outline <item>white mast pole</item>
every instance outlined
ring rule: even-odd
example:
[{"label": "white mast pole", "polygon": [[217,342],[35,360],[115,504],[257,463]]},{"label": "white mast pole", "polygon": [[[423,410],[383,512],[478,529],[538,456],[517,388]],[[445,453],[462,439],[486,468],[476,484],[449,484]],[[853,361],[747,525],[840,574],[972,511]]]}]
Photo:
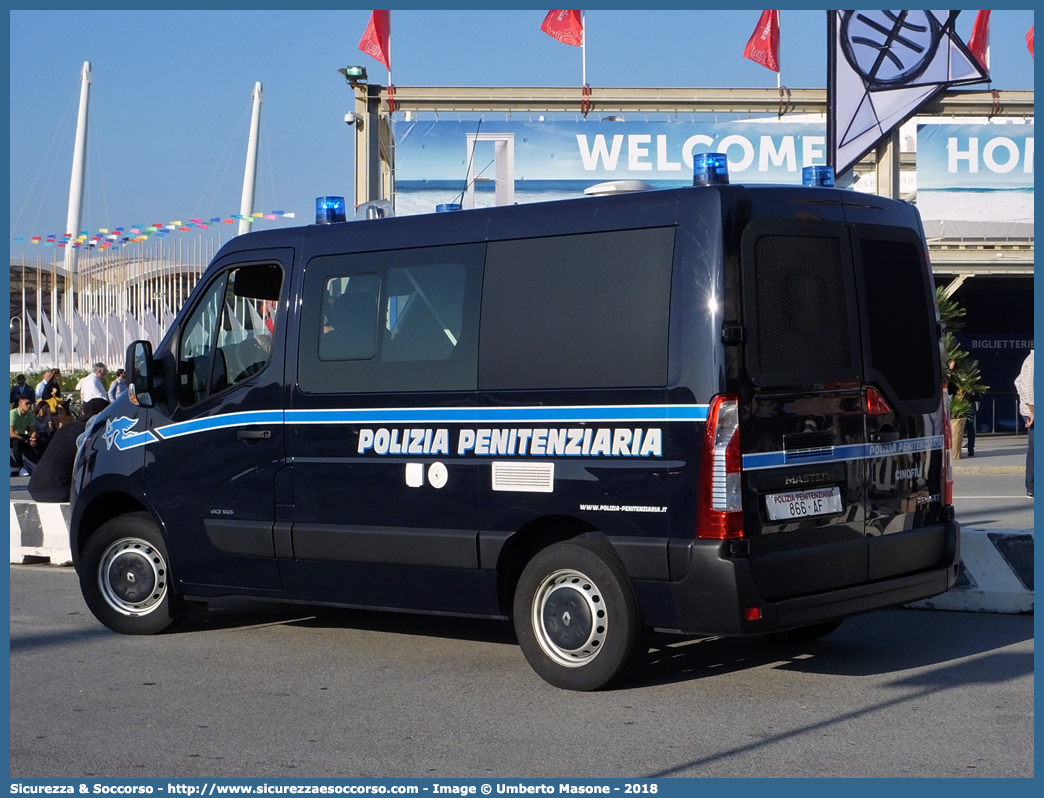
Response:
[{"label": "white mast pole", "polygon": [[587,86],[586,75],[586,41],[587,37],[586,16],[586,12],[582,10],[581,13],[582,37],[581,41],[582,61],[582,86]]},{"label": "white mast pole", "polygon": [[[74,297],[77,291],[77,249],[71,245],[79,235],[82,212],[86,159],[86,148],[89,96],[92,76],[90,63],[85,61],[80,72],[81,85],[71,178],[66,230],[71,235],[66,244],[64,258],[65,280],[65,290],[63,300],[65,311],[65,317],[71,331],[73,324]],[[73,357],[72,348],[75,344],[75,333],[71,332],[71,339],[69,343],[69,355]],[[56,311],[52,305],[52,314]]]},{"label": "white mast pole", "polygon": [[250,231],[250,220],[253,209],[255,191],[260,115],[262,99],[262,82],[256,82],[253,92],[253,102],[252,115],[240,210],[240,214],[243,218],[239,222],[238,233],[242,234]]},{"label": "white mast pole", "polygon": [[[777,69],[777,89],[781,89],[781,63],[776,65],[780,67],[780,69]],[[780,26],[780,22],[779,11],[776,11],[777,32],[781,31]]]}]

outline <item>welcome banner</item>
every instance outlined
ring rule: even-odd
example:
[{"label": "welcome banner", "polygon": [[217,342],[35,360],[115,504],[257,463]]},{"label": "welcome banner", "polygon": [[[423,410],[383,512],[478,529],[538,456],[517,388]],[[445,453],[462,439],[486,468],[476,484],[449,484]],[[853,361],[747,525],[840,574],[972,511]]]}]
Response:
[{"label": "welcome banner", "polygon": [[917,156],[918,206],[924,219],[1014,223],[1032,223],[1034,219],[1034,128],[1032,124],[920,124],[917,130]]},{"label": "welcome banner", "polygon": [[[800,185],[803,166],[825,164],[825,123],[790,123],[750,120],[724,122],[662,121],[485,121],[401,121],[394,124],[396,147],[396,214],[431,213],[437,204],[462,201],[469,171],[475,176],[475,206],[492,205],[498,157],[510,159],[516,203],[582,196],[584,188],[609,180],[644,180],[660,187],[691,185],[693,155],[702,152],[726,152],[732,183],[768,183]],[[469,164],[469,137],[474,144]]]}]

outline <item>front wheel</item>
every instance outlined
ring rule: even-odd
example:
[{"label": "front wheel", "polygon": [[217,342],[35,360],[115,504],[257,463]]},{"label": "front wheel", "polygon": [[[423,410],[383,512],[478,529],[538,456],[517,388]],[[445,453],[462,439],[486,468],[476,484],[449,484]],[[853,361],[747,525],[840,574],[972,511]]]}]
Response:
[{"label": "front wheel", "polygon": [[528,662],[545,681],[564,689],[590,691],[606,687],[622,676],[633,662],[640,639],[641,620],[630,583],[620,562],[607,544],[592,539],[577,539],[555,544],[539,552],[524,569],[515,592],[514,603],[514,623],[519,644]]},{"label": "front wheel", "polygon": [[149,513],[140,512],[117,517],[103,524],[88,541],[84,549],[79,570],[81,590],[88,607],[98,620],[114,631],[124,634],[155,634],[168,627],[182,615],[183,604],[173,591],[168,557],[163,540]]}]

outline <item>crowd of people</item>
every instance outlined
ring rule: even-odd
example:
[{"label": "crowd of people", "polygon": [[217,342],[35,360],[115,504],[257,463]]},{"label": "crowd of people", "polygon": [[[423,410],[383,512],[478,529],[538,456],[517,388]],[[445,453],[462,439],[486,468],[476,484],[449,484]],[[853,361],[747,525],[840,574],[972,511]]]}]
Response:
[{"label": "crowd of people", "polygon": [[19,374],[11,391],[10,431],[12,472],[30,476],[29,492],[36,501],[68,501],[77,438],[85,430],[87,421],[128,390],[124,369],[118,369],[108,388],[104,381],[108,371],[105,364],[98,362],[76,386],[80,401],[78,412],[73,411],[71,397],[62,397],[60,368],[46,369],[35,388],[27,383],[25,374]]}]

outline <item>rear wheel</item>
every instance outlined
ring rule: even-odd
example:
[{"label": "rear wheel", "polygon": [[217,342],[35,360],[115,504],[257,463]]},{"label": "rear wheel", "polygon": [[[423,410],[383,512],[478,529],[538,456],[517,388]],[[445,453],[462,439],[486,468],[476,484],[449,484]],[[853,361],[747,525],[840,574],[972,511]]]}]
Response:
[{"label": "rear wheel", "polygon": [[514,622],[518,641],[528,662],[543,679],[560,688],[582,691],[596,690],[610,685],[627,671],[635,659],[642,625],[631,585],[616,555],[606,543],[588,539],[578,539],[555,544],[539,552],[524,569],[514,596]]},{"label": "rear wheel", "polygon": [[168,556],[163,540],[149,513],[133,513],[112,519],[101,526],[88,541],[81,558],[80,577],[81,591],[88,606],[97,619],[112,630],[124,634],[152,634],[162,631],[184,614],[184,603],[173,592]]},{"label": "rear wheel", "polygon": [[842,624],[844,620],[837,620],[773,633],[766,635],[768,639],[779,642],[806,642],[818,639],[832,633]]}]

